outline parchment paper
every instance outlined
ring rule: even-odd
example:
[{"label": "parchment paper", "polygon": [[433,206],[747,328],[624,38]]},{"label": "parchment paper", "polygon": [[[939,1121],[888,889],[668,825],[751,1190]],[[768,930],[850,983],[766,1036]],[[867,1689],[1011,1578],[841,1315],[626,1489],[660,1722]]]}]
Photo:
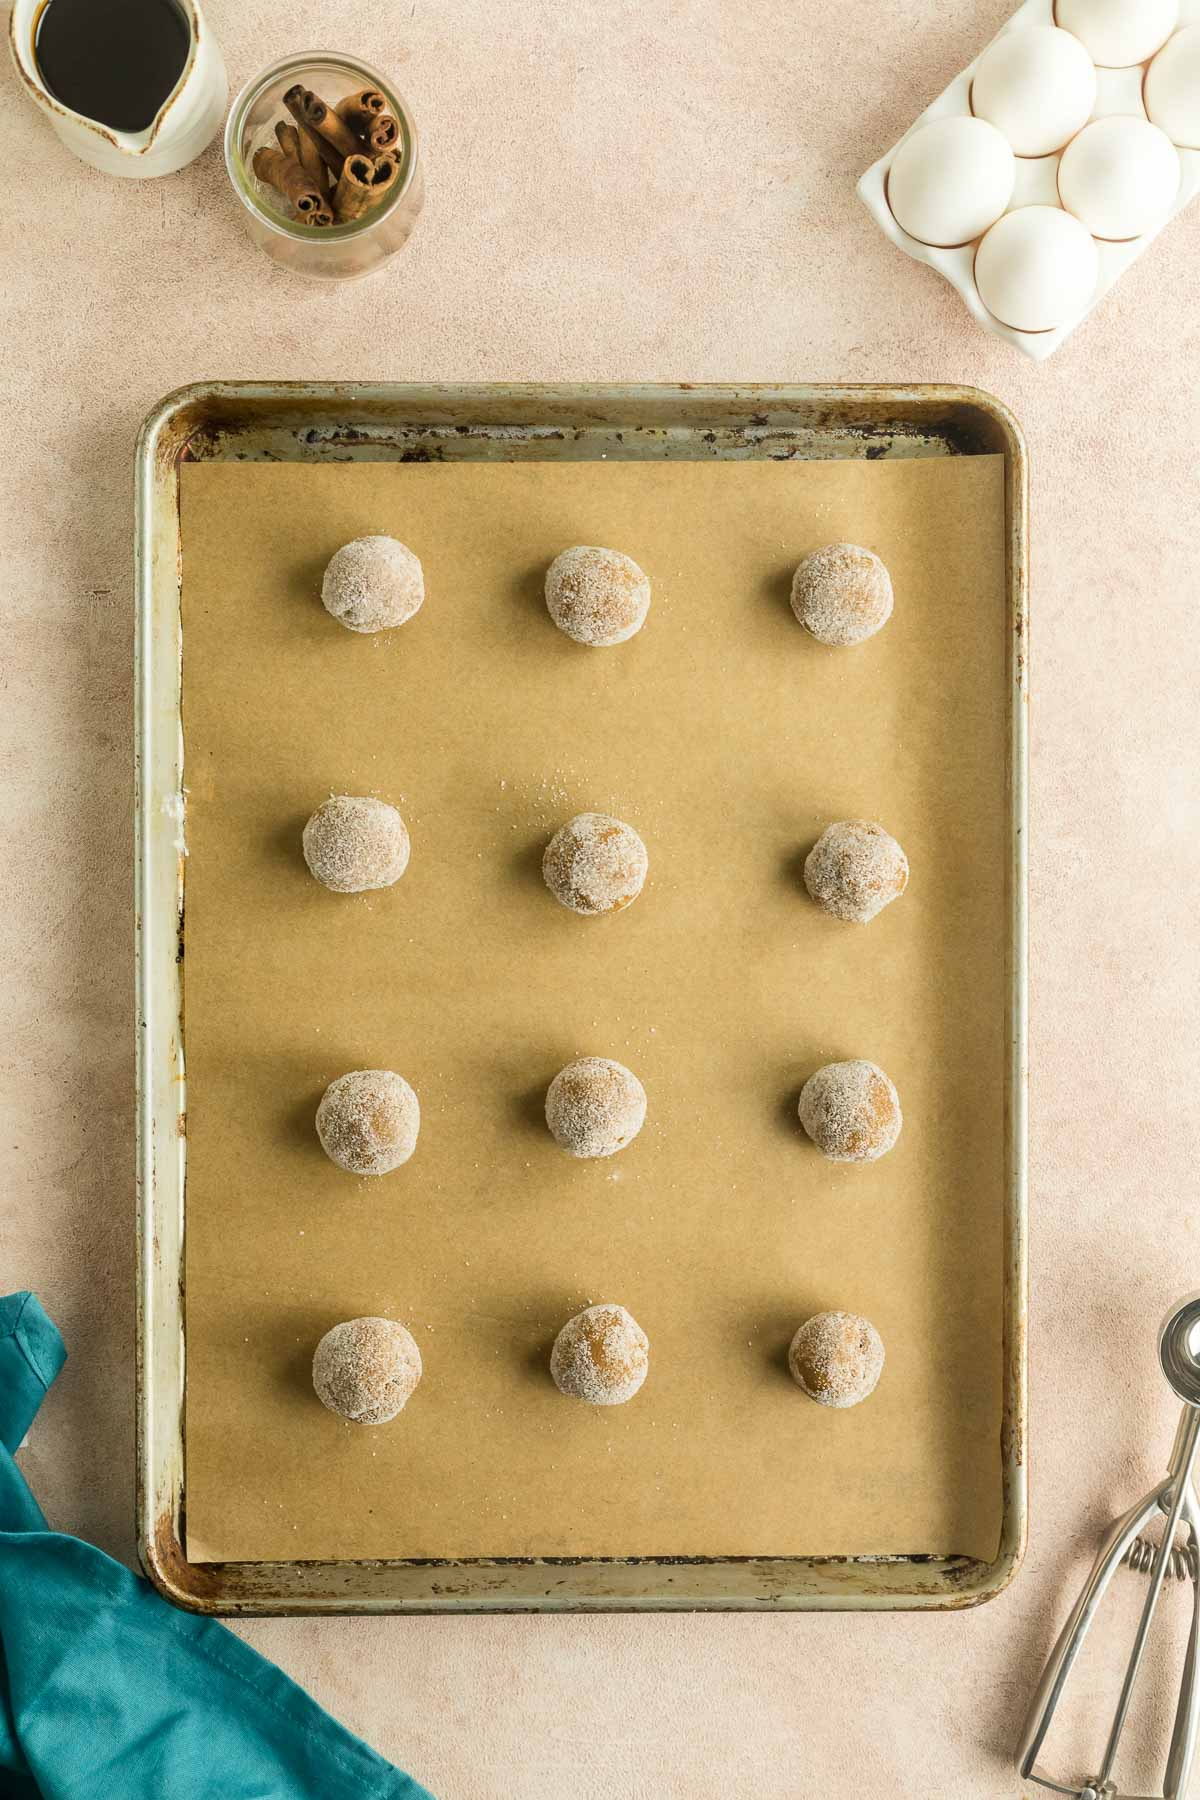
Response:
[{"label": "parchment paper", "polygon": [[[192,1560],[537,1555],[995,1553],[999,1529],[1005,979],[1005,630],[1002,460],[987,457],[876,462],[200,465],[183,467],[187,1141],[186,1547]],[[407,1323],[426,1361],[422,1386],[394,1424],[353,1428],[322,1409],[310,1390],[312,1347],[334,1321],[376,1312]],[[325,1160],[312,1128],[320,1092],[347,1068],[394,1067],[417,1087],[424,1119],[414,1159],[386,1179],[356,1181]],[[303,820],[331,791],[375,793],[400,805],[413,837],[409,872],[387,893],[336,897],[312,881],[299,854]],[[541,885],[540,854],[553,827],[580,809],[611,810],[638,826],[650,849],[650,880],[636,905],[612,920],[570,916]],[[624,647],[589,651],[554,630],[540,596],[547,561],[573,542],[607,543],[634,555],[654,581],[648,626]],[[897,1081],[906,1120],[898,1148],[870,1168],[829,1165],[797,1128],[798,1087],[826,1059],[872,1057]],[[808,549],[840,537],[871,545],[892,569],[897,609],[881,635],[852,651],[821,648],[795,624],[787,600],[791,569]],[[803,892],[802,855],[828,821],[875,817],[902,840],[913,867],[907,895],[864,929],[825,918]],[[618,1158],[580,1164],[557,1150],[541,1121],[544,1087],[578,1054],[614,1055],[637,1071],[650,1095],[647,1127]],[[559,1397],[546,1372],[552,1336],[571,1312],[602,1298],[627,1305],[651,1337],[651,1374],[633,1404],[597,1410]],[[319,605],[319,573],[335,547],[368,530],[397,535],[423,559],[428,600],[402,630],[373,638],[344,631]],[[834,1306],[867,1313],[886,1340],[886,1372],[870,1402],[841,1413],[808,1402],[785,1373],[788,1338],[810,1312]]]}]

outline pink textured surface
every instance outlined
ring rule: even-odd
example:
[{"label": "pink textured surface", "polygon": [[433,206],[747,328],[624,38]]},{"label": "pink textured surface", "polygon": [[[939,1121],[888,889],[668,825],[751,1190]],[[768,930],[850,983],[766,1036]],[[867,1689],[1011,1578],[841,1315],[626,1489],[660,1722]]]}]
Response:
[{"label": "pink textured surface", "polygon": [[[487,4],[249,8],[211,0],[235,87],[269,58],[329,38],[397,76],[425,134],[429,199],[415,238],[391,274],[343,291],[312,290],[273,270],[243,235],[215,145],[192,169],[148,186],[110,181],[70,159],[0,69],[0,165],[10,172],[0,351],[0,523],[6,548],[0,750],[7,786],[0,861],[0,959],[4,972],[0,1165],[0,1286],[33,1286],[63,1327],[72,1355],[23,1459],[52,1521],[130,1557],[132,1506],[131,448],[140,418],[166,389],[206,377],[934,380],[973,381],[1006,399],[1026,427],[1033,457],[1035,681],[1033,1051],[1033,1530],[1025,1572],[1002,1600],[966,1616],[516,1619],[248,1623],[242,1632],[446,1800],[695,1800],[857,1795],[972,1800],[1018,1794],[1009,1754],[1031,1682],[1104,1520],[1160,1472],[1173,1422],[1152,1355],[1158,1313],[1199,1279],[1194,1172],[1200,1152],[1195,896],[1200,884],[1196,448],[1199,214],[1179,219],[1050,363],[1035,368],[973,326],[950,288],[887,244],[853,196],[854,179],[1002,23],[1007,0],[782,5],[781,0]],[[1065,1763],[1092,1761],[1104,1720],[1093,1704],[1066,1734]],[[1130,1747],[1154,1750],[1167,1696],[1161,1686]],[[1084,1688],[1090,1703],[1120,1655],[1111,1643]]]}]

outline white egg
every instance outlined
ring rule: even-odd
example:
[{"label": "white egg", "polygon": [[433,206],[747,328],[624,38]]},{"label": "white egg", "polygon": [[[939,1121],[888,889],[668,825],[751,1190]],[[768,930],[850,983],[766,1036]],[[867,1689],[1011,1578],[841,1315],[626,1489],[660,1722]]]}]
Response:
[{"label": "white egg", "polygon": [[1178,152],[1165,133],[1147,120],[1129,115],[1114,115],[1091,122],[1068,146],[1059,163],[1058,182],[1062,205],[1085,225],[1091,235],[1108,240],[1124,240],[1139,236],[1163,222],[1177,196],[1182,172]]},{"label": "white egg", "polygon": [[1009,29],[988,47],[977,65],[970,93],[973,113],[995,125],[1005,135],[1018,157],[1039,157],[1061,149],[1090,118],[1096,99],[1096,65],[1078,38],[1051,25],[1025,29]]},{"label": "white egg", "polygon": [[1058,207],[1039,205],[1019,208],[1003,216],[982,239],[975,258],[975,282],[985,306],[998,319],[1014,329],[1032,332],[1052,330],[1080,316],[1094,296],[1099,270],[1097,244],[1077,218]]},{"label": "white egg", "polygon": [[1016,173],[1012,149],[1002,134],[987,121],[964,115],[934,119],[920,126],[901,143],[887,174],[887,197],[896,220],[909,235],[930,246],[949,247],[969,243],[998,219],[1011,199]]},{"label": "white egg", "polygon": [[1192,25],[1174,35],[1153,60],[1145,76],[1144,99],[1149,118],[1178,145],[1200,150],[1200,25]]},{"label": "white egg", "polygon": [[1146,61],[1163,45],[1178,23],[1178,0],[1056,0],[1057,23],[1080,38],[1096,63],[1105,67],[1125,67]]}]

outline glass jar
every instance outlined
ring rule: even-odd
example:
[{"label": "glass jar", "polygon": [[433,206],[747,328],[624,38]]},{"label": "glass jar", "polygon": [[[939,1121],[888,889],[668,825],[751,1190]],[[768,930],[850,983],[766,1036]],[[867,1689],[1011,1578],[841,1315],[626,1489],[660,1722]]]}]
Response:
[{"label": "glass jar", "polygon": [[[310,52],[278,61],[250,81],[234,101],[226,126],[224,144],[227,171],[253,239],[270,257],[299,275],[319,279],[348,280],[370,275],[398,252],[408,240],[423,203],[423,182],[416,131],[410,111],[395,90],[376,70],[352,57],[336,53]],[[253,173],[252,160],[260,146],[276,147],[275,123],[292,121],[282,97],[296,83],[312,90],[332,108],[351,93],[370,87],[382,92],[399,126],[400,175],[385,199],[358,220],[321,228],[305,225],[286,211],[282,197]]]}]

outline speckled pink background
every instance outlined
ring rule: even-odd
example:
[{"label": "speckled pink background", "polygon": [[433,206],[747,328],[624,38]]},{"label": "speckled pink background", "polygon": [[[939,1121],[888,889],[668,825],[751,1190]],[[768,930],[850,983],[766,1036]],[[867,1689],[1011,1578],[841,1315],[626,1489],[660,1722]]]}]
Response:
[{"label": "speckled pink background", "polygon": [[[1032,1535],[1025,1569],[1007,1596],[971,1615],[456,1619],[250,1623],[241,1632],[445,1800],[759,1800],[1016,1796],[1010,1752],[1031,1683],[1104,1519],[1157,1476],[1170,1444],[1173,1409],[1154,1367],[1153,1328],[1166,1304],[1200,1282],[1195,1171],[1200,1153],[1200,815],[1198,379],[1200,213],[1177,220],[1056,358],[1037,368],[972,325],[952,290],[887,244],[853,196],[854,180],[1001,24],[1007,1],[583,0],[498,7],[474,0],[276,9],[210,0],[235,88],[268,59],[315,43],[352,51],[396,74],[425,135],[429,203],[414,240],[389,274],[337,291],[309,288],[273,270],[244,236],[216,145],[183,174],[142,186],[92,174],[61,148],[0,66],[0,167],[7,171],[0,348],[0,763],[5,779],[0,848],[0,1287],[33,1286],[62,1326],[72,1355],[22,1459],[52,1521],[133,1558],[133,1062],[131,886],[131,454],[138,422],[161,393],[194,378],[237,377],[968,381],[1001,395],[1025,425],[1032,453],[1034,550]],[[1098,1656],[1062,1759],[1086,1763],[1105,1730],[1097,1699],[1119,1656],[1115,1642]],[[1153,1670],[1125,1782],[1149,1784],[1166,1692]]]}]

